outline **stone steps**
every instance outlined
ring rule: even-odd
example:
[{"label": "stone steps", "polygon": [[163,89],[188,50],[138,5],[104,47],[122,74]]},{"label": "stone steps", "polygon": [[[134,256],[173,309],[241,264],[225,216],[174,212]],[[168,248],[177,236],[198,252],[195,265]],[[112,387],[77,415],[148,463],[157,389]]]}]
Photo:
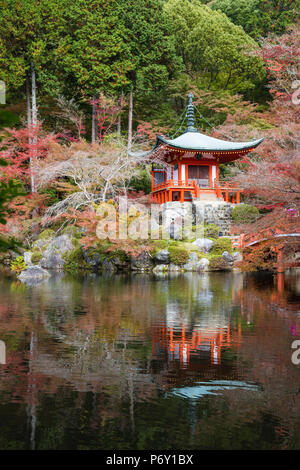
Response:
[{"label": "stone steps", "polygon": [[194,198],[194,201],[200,201],[211,202],[218,201],[218,199],[215,193],[202,193],[196,198]]}]

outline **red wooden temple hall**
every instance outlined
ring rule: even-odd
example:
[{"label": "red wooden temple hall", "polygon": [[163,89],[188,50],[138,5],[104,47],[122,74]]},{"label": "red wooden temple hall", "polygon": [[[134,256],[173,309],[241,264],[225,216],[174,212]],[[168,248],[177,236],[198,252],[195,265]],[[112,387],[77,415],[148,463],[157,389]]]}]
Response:
[{"label": "red wooden temple hall", "polygon": [[247,142],[232,142],[218,139],[200,133],[195,126],[195,108],[193,102],[193,96],[192,92],[188,96],[188,102],[186,115],[187,121],[187,128],[184,133],[175,138],[170,140],[158,135],[156,143],[151,153],[158,155],[168,164],[167,168],[160,168],[154,164],[152,170],[152,194],[159,203],[178,201],[182,202],[198,200],[209,201],[222,201],[239,204],[241,189],[219,181],[219,165],[229,163],[254,150],[264,139]]}]

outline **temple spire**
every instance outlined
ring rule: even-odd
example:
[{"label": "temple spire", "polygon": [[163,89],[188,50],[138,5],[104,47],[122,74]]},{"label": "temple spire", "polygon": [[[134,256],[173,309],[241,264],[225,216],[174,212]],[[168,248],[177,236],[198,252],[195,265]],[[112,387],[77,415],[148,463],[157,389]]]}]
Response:
[{"label": "temple spire", "polygon": [[188,97],[187,114],[187,124],[188,126],[186,132],[198,132],[198,130],[195,126],[195,122],[194,107],[193,100],[194,96],[193,93],[189,93]]}]

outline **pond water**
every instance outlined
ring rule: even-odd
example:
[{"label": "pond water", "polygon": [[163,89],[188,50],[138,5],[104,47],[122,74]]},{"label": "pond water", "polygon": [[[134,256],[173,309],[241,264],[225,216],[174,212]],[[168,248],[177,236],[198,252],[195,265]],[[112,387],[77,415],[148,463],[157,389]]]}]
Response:
[{"label": "pond water", "polygon": [[27,286],[3,276],[0,280],[0,449],[180,449],[300,449],[300,366],[292,362],[292,342],[300,338],[300,272],[295,270],[278,276],[234,273],[180,274],[159,278],[151,275],[85,276],[57,275],[37,286]]}]

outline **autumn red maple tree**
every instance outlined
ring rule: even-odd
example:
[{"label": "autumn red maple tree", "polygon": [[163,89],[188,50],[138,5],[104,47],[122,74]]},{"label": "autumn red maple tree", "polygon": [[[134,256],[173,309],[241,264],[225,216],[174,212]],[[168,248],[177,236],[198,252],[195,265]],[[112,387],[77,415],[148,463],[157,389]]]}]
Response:
[{"label": "autumn red maple tree", "polygon": [[24,127],[18,129],[12,128],[5,128],[2,134],[2,139],[0,145],[0,158],[6,162],[6,166],[1,169],[0,180],[7,180],[11,178],[17,178],[30,188],[32,192],[36,192],[36,187],[34,182],[35,170],[35,164],[37,160],[45,157],[47,153],[50,143],[55,140],[54,134],[47,134],[42,130],[40,122],[36,126]]}]

